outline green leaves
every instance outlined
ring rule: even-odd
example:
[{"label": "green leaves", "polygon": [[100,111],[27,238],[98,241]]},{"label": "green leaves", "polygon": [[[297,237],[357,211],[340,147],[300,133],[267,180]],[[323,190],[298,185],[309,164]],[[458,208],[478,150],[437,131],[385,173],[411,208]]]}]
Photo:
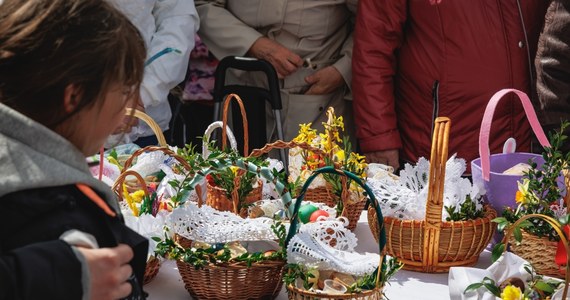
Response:
[{"label": "green leaves", "polygon": [[444,207],[448,214],[450,216],[446,218],[446,221],[460,221],[471,220],[483,217],[484,215],[483,209],[478,210],[475,201],[471,199],[471,198],[468,194],[465,200],[460,206],[458,210],[455,206],[446,206]]},{"label": "green leaves", "polygon": [[492,262],[494,262],[498,260],[501,257],[505,250],[505,245],[501,243],[497,244],[493,247],[491,258]]},{"label": "green leaves", "polygon": [[499,287],[496,284],[494,280],[488,277],[485,277],[482,282],[474,283],[468,286],[464,291],[464,293],[466,293],[472,290],[476,290],[482,287],[484,287],[490,292],[497,297],[500,297],[501,291]]},{"label": "green leaves", "polygon": [[510,223],[505,217],[498,217],[494,219],[493,218],[492,222],[497,223],[497,229],[499,232],[503,232],[504,230]]}]

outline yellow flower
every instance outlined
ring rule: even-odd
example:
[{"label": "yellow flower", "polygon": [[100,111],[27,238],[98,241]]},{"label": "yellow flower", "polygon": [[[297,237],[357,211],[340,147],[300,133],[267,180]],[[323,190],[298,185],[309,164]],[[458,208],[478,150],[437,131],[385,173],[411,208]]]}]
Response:
[{"label": "yellow flower", "polygon": [[238,171],[239,169],[240,171],[240,168],[236,166],[230,166],[230,169],[234,175],[237,175]]},{"label": "yellow flower", "polygon": [[294,139],[294,141],[299,142],[303,142],[311,144],[314,139],[315,139],[317,135],[316,130],[311,128],[312,123],[308,123],[304,124],[299,124],[300,127],[298,135]]},{"label": "yellow flower", "polygon": [[136,205],[135,204],[133,199],[129,193],[125,184],[123,184],[123,197],[124,199],[127,203],[129,207],[132,211],[134,216],[138,216],[139,215],[139,211]]},{"label": "yellow flower", "polygon": [[518,182],[518,190],[516,193],[515,198],[516,202],[521,204],[532,203],[538,203],[539,200],[534,193],[532,193],[529,189],[530,180],[528,178],[524,178],[522,182]]},{"label": "yellow flower", "polygon": [[138,190],[133,193],[130,194],[131,197],[133,201],[137,203],[141,203],[143,198],[145,195],[144,191],[142,190]]},{"label": "yellow flower", "polygon": [[501,294],[501,299],[504,300],[521,300],[523,295],[522,294],[521,289],[512,285],[507,285],[509,286],[506,286]]},{"label": "yellow flower", "polygon": [[343,162],[344,162],[345,158],[345,154],[344,150],[340,149],[342,150],[337,151],[335,154],[336,161]]}]

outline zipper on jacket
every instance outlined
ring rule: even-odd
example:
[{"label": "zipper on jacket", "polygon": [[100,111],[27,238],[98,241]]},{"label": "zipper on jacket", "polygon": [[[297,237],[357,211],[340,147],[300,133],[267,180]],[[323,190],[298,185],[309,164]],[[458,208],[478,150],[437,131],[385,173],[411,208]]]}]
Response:
[{"label": "zipper on jacket", "polygon": [[432,115],[432,123],[430,139],[432,141],[433,137],[435,121],[439,114],[439,81],[435,80],[432,87],[433,110]]}]

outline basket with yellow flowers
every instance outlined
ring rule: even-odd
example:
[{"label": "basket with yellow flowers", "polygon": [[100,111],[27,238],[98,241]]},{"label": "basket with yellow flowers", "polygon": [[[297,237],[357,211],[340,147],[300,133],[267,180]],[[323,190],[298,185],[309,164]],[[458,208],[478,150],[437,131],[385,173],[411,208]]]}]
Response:
[{"label": "basket with yellow flowers", "polygon": [[[344,124],[342,116],[336,117],[333,107],[329,107],[327,111],[327,122],[323,123],[324,133],[318,133],[316,129],[311,128],[311,124],[301,124],[299,134],[293,141],[300,143],[306,143],[319,150],[319,152],[297,147],[289,150],[289,181],[304,183],[314,170],[326,166],[333,166],[338,169],[350,172],[361,178],[366,177],[367,164],[364,156],[352,151],[352,145],[347,137],[341,138],[341,134],[344,130]],[[336,208],[338,215],[346,217],[349,221],[348,229],[354,229],[366,202],[366,198],[362,189],[349,178],[323,174],[313,181],[304,198],[310,201],[324,203],[329,206]]]}]

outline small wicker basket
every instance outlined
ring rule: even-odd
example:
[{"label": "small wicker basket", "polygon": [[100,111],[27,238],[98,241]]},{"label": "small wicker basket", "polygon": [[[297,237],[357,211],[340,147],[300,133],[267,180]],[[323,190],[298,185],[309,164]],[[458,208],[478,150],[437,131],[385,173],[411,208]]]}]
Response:
[{"label": "small wicker basket", "polygon": [[213,264],[208,264],[204,268],[198,269],[187,263],[180,261],[176,261],[177,266],[186,288],[193,299],[209,299],[213,300],[222,299],[272,299],[276,298],[282,287],[282,283],[281,279],[284,271],[285,262],[278,260],[272,261],[255,262],[248,267],[246,262],[235,263]]},{"label": "small wicker basket", "polygon": [[[553,218],[545,215],[537,214],[530,214],[522,217],[513,224],[507,228],[503,241],[505,249],[510,245],[511,251],[529,262],[539,274],[560,278],[565,280],[562,297],[556,299],[567,299],[568,291],[570,280],[570,257],[570,244],[568,238],[559,222]],[[548,223],[557,233],[565,250],[567,264],[562,268],[554,263],[554,259],[556,252],[557,243],[550,241],[546,238],[540,238],[534,235],[529,234],[522,230],[522,240],[519,246],[513,237],[514,229],[518,227],[522,223],[532,218],[536,218],[541,219],[544,223]]]},{"label": "small wicker basket", "polygon": [[147,262],[144,275],[143,284],[144,285],[145,285],[149,283],[155,278],[159,271],[161,264],[160,260],[156,257],[151,255],[147,261]]},{"label": "small wicker basket", "polygon": [[[329,183],[328,186],[312,188],[313,187],[307,189],[304,194],[304,199],[312,202],[323,203],[330,207],[335,207],[339,201],[343,201],[343,209],[340,215],[349,219],[349,224],[347,228],[353,231],[357,224],[361,214],[366,204],[366,197],[363,195],[355,199],[355,195],[348,192],[343,193],[340,198],[332,193],[332,187]],[[266,145],[263,148],[252,151],[250,156],[257,157],[268,153],[274,149],[287,149],[298,148],[309,151],[324,156],[325,152],[306,143],[277,141]],[[346,188],[346,181],[343,181],[343,191],[349,191]],[[297,191],[299,195],[301,190]],[[343,180],[347,178],[344,176]]]},{"label": "small wicker basket", "polygon": [[369,197],[368,199],[371,204],[371,208],[376,212],[375,215],[380,217],[373,221],[379,229],[380,240],[378,241],[380,257],[379,266],[377,270],[376,287],[371,290],[364,290],[358,293],[330,294],[318,293],[298,288],[292,285],[286,286],[288,294],[288,299],[293,300],[311,300],[316,299],[329,300],[351,299],[360,300],[383,299],[383,295],[382,291],[383,287],[381,284],[382,280],[380,271],[384,260],[384,247],[386,244],[386,240],[382,216],[380,208],[372,192],[364,182],[355,175],[349,172],[335,169],[331,167],[325,167],[315,171],[308,179],[301,190],[298,199],[293,208],[292,220],[287,239],[287,244],[296,233],[299,220],[297,217],[301,203],[305,196],[305,193],[313,180],[321,173],[337,174],[345,177],[349,177],[364,189]]},{"label": "small wicker basket", "polygon": [[[491,221],[496,217],[496,212],[489,206],[484,206],[484,217],[472,220],[444,222],[442,218],[444,182],[446,163],[448,156],[448,141],[450,126],[450,118],[440,117],[435,120],[434,134],[432,143],[429,180],[430,184],[427,199],[426,216],[424,220],[405,220],[389,217],[384,218],[385,227],[387,231],[388,241],[386,248],[389,255],[396,257],[404,263],[404,269],[430,273],[448,272],[450,267],[475,265],[481,252],[485,249],[495,231],[496,224]],[[368,218],[373,235],[377,240],[378,234],[378,228],[370,220],[375,218],[375,212],[369,210]]]},{"label": "small wicker basket", "polygon": [[[113,185],[113,190],[120,195],[118,199],[123,200],[122,193],[120,190],[122,183],[127,176],[134,176],[139,183],[139,185],[143,187],[142,189],[146,196],[148,196],[149,192],[146,186],[144,179],[136,172],[131,170],[127,170],[120,175],[117,179],[114,186]],[[153,280],[157,274],[159,270],[161,265],[161,261],[157,258],[153,256],[150,256],[147,261],[145,269],[144,278],[143,283],[146,284]]]},{"label": "small wicker basket", "polygon": [[[228,198],[228,192],[224,189],[207,183],[206,196],[206,204],[220,211],[231,211],[237,214],[243,213],[238,211],[240,206],[238,202],[243,201],[247,204],[249,204],[262,199],[262,183],[259,179],[257,182],[257,186],[242,200],[237,197],[237,191],[239,188],[239,178],[234,179],[234,191],[232,191],[232,199]],[[239,96],[235,94],[229,94],[225,99],[223,104],[222,127],[222,149],[226,149],[227,137],[230,132],[231,132],[227,126],[227,121],[230,104],[232,100],[235,100],[238,104],[243,122],[244,142],[244,156],[248,156],[249,151],[248,147],[248,122],[243,102]],[[202,152],[206,153],[205,148]],[[204,148],[208,145],[204,144]]]}]

